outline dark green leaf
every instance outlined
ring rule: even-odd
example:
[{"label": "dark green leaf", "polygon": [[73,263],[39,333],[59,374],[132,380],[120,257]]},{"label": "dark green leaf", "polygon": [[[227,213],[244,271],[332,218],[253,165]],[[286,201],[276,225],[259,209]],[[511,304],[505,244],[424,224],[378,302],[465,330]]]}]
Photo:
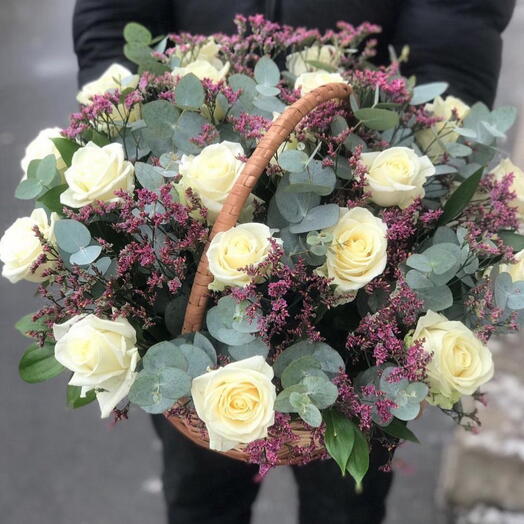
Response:
[{"label": "dark green leaf", "polygon": [[53,211],[57,213],[62,214],[63,209],[63,205],[60,201],[60,195],[68,188],[68,184],[62,184],[52,188],[37,199],[40,203],[44,205],[49,211]]},{"label": "dark green leaf", "polygon": [[64,138],[58,137],[51,139],[55,146],[59,152],[61,157],[65,164],[69,167],[71,164],[72,158],[74,154],[81,146],[77,143],[71,140]]},{"label": "dark green leaf", "polygon": [[396,127],[399,122],[399,116],[396,112],[384,109],[372,108],[363,108],[355,112],[355,117],[361,121],[365,126],[371,129],[382,131]]},{"label": "dark green leaf", "polygon": [[405,423],[395,418],[393,418],[392,422],[387,426],[381,428],[386,433],[396,438],[403,440],[410,441],[415,443],[419,443],[419,441],[412,431],[409,429]]},{"label": "dark green leaf", "polygon": [[498,235],[506,245],[508,245],[513,248],[514,251],[518,252],[524,249],[524,235],[511,231],[502,230],[498,232]]},{"label": "dark green leaf", "polygon": [[361,491],[362,481],[369,467],[369,446],[365,436],[357,427],[354,428],[355,438],[353,448],[347,464],[347,470],[354,479],[356,483],[357,491]]},{"label": "dark green leaf", "polygon": [[19,373],[22,379],[29,383],[38,383],[53,378],[63,372],[64,368],[54,357],[54,345],[46,344],[41,348],[36,344],[32,344],[25,352],[20,361],[19,366]]},{"label": "dark green leaf", "polygon": [[45,322],[45,317],[42,317],[35,321],[33,321],[33,317],[35,313],[31,313],[26,315],[19,319],[15,325],[15,327],[22,335],[27,336],[28,331],[47,331],[48,329]]},{"label": "dark green leaf", "polygon": [[454,192],[450,197],[444,206],[443,214],[441,216],[438,223],[440,225],[445,225],[457,217],[467,206],[471,200],[477,189],[481,179],[483,170],[479,169],[478,171],[463,182]]},{"label": "dark green leaf", "polygon": [[68,407],[74,409],[82,407],[92,402],[96,399],[96,394],[94,390],[88,391],[84,397],[80,397],[81,391],[81,387],[68,385],[67,388],[67,403]]},{"label": "dark green leaf", "polygon": [[127,42],[135,42],[144,44],[149,45],[152,39],[152,35],[148,29],[142,25],[135,22],[131,22],[125,25],[124,32],[124,37]]},{"label": "dark green leaf", "polygon": [[345,476],[349,459],[352,451],[355,439],[355,431],[356,427],[352,421],[337,411],[333,410],[324,412],[324,420],[326,424],[325,439],[326,448],[330,456],[336,461],[340,468],[342,475]]}]

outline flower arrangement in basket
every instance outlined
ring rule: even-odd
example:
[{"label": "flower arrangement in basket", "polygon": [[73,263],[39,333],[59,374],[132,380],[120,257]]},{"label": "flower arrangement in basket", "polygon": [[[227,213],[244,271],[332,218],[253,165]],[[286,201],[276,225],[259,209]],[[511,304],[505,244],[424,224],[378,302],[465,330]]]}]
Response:
[{"label": "flower arrangement in basket", "polygon": [[163,413],[184,433],[199,444],[243,460],[259,463],[263,473],[275,464],[300,463],[330,456],[360,484],[367,470],[370,443],[393,450],[401,439],[417,440],[406,424],[419,415],[423,401],[436,405],[469,429],[479,422],[474,412],[462,407],[462,397],[482,398],[478,388],[493,376],[492,356],[486,344],[491,335],[518,328],[524,317],[524,237],[517,232],[524,213],[524,173],[503,156],[496,145],[517,118],[514,109],[505,106],[491,111],[480,102],[472,106],[445,94],[446,83],[419,85],[399,73],[403,55],[386,68],[369,65],[377,26],[338,24],[338,30],[325,33],[271,23],[260,16],[236,17],[237,35],[208,37],[186,34],[155,38],[139,24],[127,25],[125,55],[139,66],[139,76],[116,64],[78,93],[81,109],[66,130],[45,130],[28,146],[16,197],[37,202],[34,211],[8,228],[0,242],[3,275],[13,283],[23,279],[39,283],[38,293],[48,304],[20,320],[16,328],[35,340],[20,360],[21,378],[35,383],[67,372],[67,403],[75,409],[97,399],[103,416],[126,417],[130,402],[150,413]]}]

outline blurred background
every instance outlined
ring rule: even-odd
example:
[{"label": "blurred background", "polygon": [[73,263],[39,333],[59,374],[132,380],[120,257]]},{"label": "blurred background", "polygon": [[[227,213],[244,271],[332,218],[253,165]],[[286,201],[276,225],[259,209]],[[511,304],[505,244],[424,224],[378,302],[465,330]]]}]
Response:
[{"label": "blurred background", "polygon": [[[27,341],[13,329],[13,324],[26,313],[34,310],[33,285],[21,283],[15,286],[0,279],[0,333],[4,342],[0,354],[1,414],[0,419],[0,523],[9,524],[119,524],[164,523],[164,512],[160,475],[160,447],[146,414],[133,409],[129,420],[114,426],[100,419],[96,404],[75,412],[65,407],[65,376],[43,384],[27,385],[18,378],[17,365]],[[453,423],[436,409],[412,425],[422,444],[404,444],[395,459],[396,480],[389,501],[388,524],[524,524],[524,351],[522,340],[516,337],[495,343],[497,375],[490,385],[490,406],[482,411],[484,426],[480,435],[474,436],[455,431]],[[0,164],[5,185],[0,194],[0,231],[30,211],[28,203],[12,197],[22,173],[19,163],[27,143],[44,127],[66,126],[68,114],[76,109],[76,61],[72,50],[71,19],[73,4],[72,0],[0,0],[0,68]],[[513,104],[521,109],[518,124],[504,145],[517,165],[524,166],[524,0],[517,0],[515,15],[504,37],[504,55],[497,105]],[[270,474],[256,503],[254,524],[296,524],[296,496],[290,471],[281,467]]]}]

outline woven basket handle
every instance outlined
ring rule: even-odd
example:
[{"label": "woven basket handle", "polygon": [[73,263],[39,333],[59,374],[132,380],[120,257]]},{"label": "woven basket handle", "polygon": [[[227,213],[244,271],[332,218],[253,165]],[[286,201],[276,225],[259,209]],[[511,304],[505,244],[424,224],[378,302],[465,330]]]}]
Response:
[{"label": "woven basket handle", "polygon": [[247,162],[223,206],[216,220],[198,266],[185,314],[182,333],[197,332],[202,326],[209,294],[208,285],[212,282],[213,277],[208,268],[207,250],[210,242],[217,233],[226,231],[235,226],[246,202],[256,183],[281,145],[285,142],[302,118],[322,103],[335,98],[345,99],[351,94],[352,90],[348,84],[340,83],[331,83],[317,88],[305,95],[285,110],[271,126],[268,131],[263,137]]}]

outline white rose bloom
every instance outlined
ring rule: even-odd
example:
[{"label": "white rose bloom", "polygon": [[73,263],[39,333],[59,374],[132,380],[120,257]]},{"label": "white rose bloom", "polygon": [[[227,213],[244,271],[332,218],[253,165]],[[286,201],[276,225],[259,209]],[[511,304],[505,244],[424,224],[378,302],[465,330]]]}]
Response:
[{"label": "white rose bloom", "polygon": [[199,418],[205,422],[209,437],[211,450],[227,451],[240,444],[245,444],[267,436],[267,429],[274,424],[274,404],[276,397],[276,389],[272,382],[273,370],[261,356],[254,356],[208,372],[195,378],[192,383],[191,394]]},{"label": "white rose bloom", "polygon": [[[226,199],[245,165],[238,157],[245,154],[242,146],[238,143],[225,141],[204,147],[198,155],[183,155],[180,162],[179,171],[181,178],[177,186],[181,198],[183,201],[186,189],[191,188],[201,200],[203,205],[208,209],[208,223],[214,223]],[[249,206],[253,204],[253,196],[248,202],[244,218],[249,220],[250,210]]]},{"label": "white rose bloom", "polygon": [[17,219],[5,232],[0,241],[0,259],[4,264],[1,274],[13,284],[21,280],[26,280],[39,283],[46,279],[41,275],[45,269],[49,267],[50,262],[39,266],[38,270],[34,273],[31,272],[31,266],[43,252],[43,246],[33,230],[36,225],[44,237],[48,242],[54,243],[54,225],[58,218],[56,213],[51,214],[50,220],[48,220],[46,213],[43,209],[39,208],[33,211],[30,216]]},{"label": "white rose bloom", "polygon": [[323,231],[331,234],[333,239],[326,256],[326,263],[316,271],[321,275],[332,278],[339,294],[354,293],[384,272],[387,261],[387,226],[382,220],[376,217],[368,210],[364,208],[357,207],[350,210],[341,207],[339,222],[334,226]]},{"label": "white rose bloom", "polygon": [[114,143],[101,147],[91,142],[79,149],[73,154],[71,166],[65,171],[65,178],[69,187],[62,193],[60,199],[61,203],[73,208],[79,208],[92,203],[97,200],[112,202],[120,200],[114,194],[116,190],[132,191],[134,187],[134,168],[132,163],[124,159],[124,151],[122,145],[118,143]]},{"label": "white rose bloom", "polygon": [[97,79],[84,85],[81,90],[77,95],[77,101],[83,105],[87,105],[91,103],[91,98],[95,95],[102,95],[109,91],[118,89],[131,88],[136,88],[139,80],[139,75],[133,75],[128,69],[121,65],[114,63],[108,67],[104,73]]},{"label": "white rose bloom", "polygon": [[24,173],[23,179],[27,179],[27,173],[29,165],[31,161],[44,158],[49,155],[53,154],[56,160],[56,165],[59,172],[63,173],[66,169],[66,165],[51,138],[61,138],[61,129],[57,127],[43,129],[27,146],[25,150],[25,154],[21,162],[21,166]]},{"label": "white rose bloom", "polygon": [[255,266],[265,260],[270,250],[271,245],[269,239],[272,235],[268,225],[257,223],[247,223],[236,226],[225,232],[218,233],[211,242],[207,252],[207,256],[209,263],[209,269],[215,279],[208,288],[219,291],[231,286],[242,287],[248,285],[251,281],[249,275],[240,269],[249,266]]},{"label": "white rose bloom", "polygon": [[182,77],[190,73],[192,73],[201,80],[206,78],[216,82],[224,80],[229,70],[230,66],[229,61],[224,64],[217,58],[213,63],[203,59],[198,59],[181,67],[175,67],[172,72],[173,76],[178,77],[176,76]]},{"label": "white rose bloom", "polygon": [[297,78],[295,82],[294,88],[300,90],[302,95],[306,94],[320,86],[331,83],[347,83],[339,73],[331,73],[324,71],[317,71],[315,72],[308,72],[300,74]]},{"label": "white rose bloom", "polygon": [[515,255],[515,262],[511,264],[500,264],[499,269],[500,272],[505,272],[509,273],[512,278],[512,282],[524,281],[524,249]]},{"label": "white rose bloom", "polygon": [[53,329],[54,336],[57,342],[55,346],[55,359],[74,373],[68,384],[81,387],[83,397],[89,391],[94,389],[100,406],[102,418],[108,417],[113,409],[128,393],[137,375],[135,371],[139,357],[136,345],[136,332],[126,319],[121,318],[115,321],[101,319],[93,315],[81,316],[79,315],[62,324],[54,324]]},{"label": "white rose bloom", "polygon": [[459,399],[463,395],[471,395],[483,384],[492,378],[494,369],[491,352],[461,321],[449,321],[444,315],[429,311],[419,319],[413,337],[414,341],[424,339],[424,350],[432,355],[432,359],[427,368],[430,391],[428,401],[445,409],[450,409]]},{"label": "white rose bloom", "polygon": [[289,72],[297,76],[301,75],[303,73],[317,71],[318,68],[306,62],[311,61],[321,62],[330,66],[337,67],[340,59],[340,53],[334,45],[319,45],[317,44],[306,48],[301,51],[289,54],[286,58],[286,66]]},{"label": "white rose bloom", "polygon": [[418,156],[412,149],[405,147],[393,147],[380,152],[362,153],[361,160],[368,170],[366,177],[367,189],[371,194],[371,200],[378,205],[383,207],[398,206],[403,209],[409,206],[416,198],[424,196],[425,192],[423,186],[427,179],[435,173],[435,168],[427,156]]},{"label": "white rose bloom", "polygon": [[[467,115],[470,109],[470,107],[457,97],[452,96],[448,96],[444,99],[438,95],[433,102],[425,105],[425,109],[434,116],[443,119],[436,123],[429,129],[425,129],[416,133],[416,139],[422,150],[432,158],[437,158],[444,154],[446,150],[441,145],[456,142],[459,136],[454,130]],[[457,114],[459,121],[452,120],[454,112]]]},{"label": "white rose bloom", "polygon": [[492,171],[496,178],[500,179],[504,176],[510,173],[513,173],[514,177],[511,187],[511,189],[516,195],[515,199],[511,202],[512,206],[517,208],[521,220],[524,220],[524,171],[514,164],[512,162],[508,157],[499,163]]}]

